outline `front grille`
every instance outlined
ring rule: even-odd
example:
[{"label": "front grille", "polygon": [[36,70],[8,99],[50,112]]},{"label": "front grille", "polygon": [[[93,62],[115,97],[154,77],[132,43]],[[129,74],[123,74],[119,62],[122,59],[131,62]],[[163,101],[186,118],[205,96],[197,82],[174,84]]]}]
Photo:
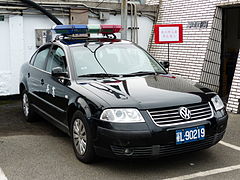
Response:
[{"label": "front grille", "polygon": [[183,153],[194,151],[205,149],[210,147],[215,144],[215,138],[217,138],[218,137],[211,136],[203,140],[191,143],[188,143],[180,145],[169,145],[161,146],[160,149],[159,154],[161,157],[166,156],[178,154]]},{"label": "front grille", "polygon": [[179,114],[179,108],[183,106],[176,107],[167,108],[163,109],[156,109],[148,110],[148,112],[154,122],[159,126],[165,126],[182,123],[190,122],[195,121],[199,121],[209,119],[213,117],[213,112],[210,103],[201,103],[203,104],[185,105],[184,106],[190,110],[191,114],[191,119],[187,120],[184,120]]},{"label": "front grille", "polygon": [[[161,157],[179,154],[184,153],[201,150],[204,149],[211,147],[222,139],[225,132],[226,131],[219,133],[218,133],[213,136],[210,136],[206,137],[206,139],[199,141],[189,143],[178,145],[174,144],[162,145],[156,145],[144,147],[125,147],[115,146],[111,146],[111,148],[114,154],[118,156],[124,157],[143,158],[155,156]],[[133,153],[130,156],[125,154],[124,151],[127,148],[131,149]]]}]

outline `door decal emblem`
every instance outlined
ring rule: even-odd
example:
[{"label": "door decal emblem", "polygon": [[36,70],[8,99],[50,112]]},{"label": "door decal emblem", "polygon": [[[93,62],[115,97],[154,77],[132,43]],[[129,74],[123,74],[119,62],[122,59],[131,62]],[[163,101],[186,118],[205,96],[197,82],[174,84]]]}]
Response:
[{"label": "door decal emblem", "polygon": [[[50,94],[50,86],[51,85],[47,84],[46,93]],[[51,93],[54,98],[55,96],[55,89],[57,88],[53,87],[52,86],[52,91],[51,92],[53,93]]]}]

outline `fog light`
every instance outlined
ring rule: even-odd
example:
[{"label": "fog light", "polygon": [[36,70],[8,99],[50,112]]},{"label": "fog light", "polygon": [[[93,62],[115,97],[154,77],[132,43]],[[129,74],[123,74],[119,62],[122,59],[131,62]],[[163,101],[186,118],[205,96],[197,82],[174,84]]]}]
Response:
[{"label": "fog light", "polygon": [[133,150],[129,148],[127,148],[124,150],[124,154],[128,156],[131,156],[133,154]]}]

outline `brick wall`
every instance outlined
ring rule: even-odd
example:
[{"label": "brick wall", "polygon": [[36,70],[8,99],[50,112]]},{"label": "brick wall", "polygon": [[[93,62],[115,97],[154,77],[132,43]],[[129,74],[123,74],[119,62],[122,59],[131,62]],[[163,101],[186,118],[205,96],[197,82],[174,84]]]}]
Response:
[{"label": "brick wall", "polygon": [[146,4],[153,5],[158,5],[160,1],[161,0],[146,0]]},{"label": "brick wall", "polygon": [[208,42],[208,44],[205,56],[201,73],[199,82],[205,86],[211,89],[216,92],[218,92],[219,88],[220,75],[221,55],[221,49],[222,29],[222,8],[216,7],[212,23],[212,26]]},{"label": "brick wall", "polygon": [[[191,0],[187,1],[179,0],[161,0],[157,24],[183,24],[183,43],[179,44],[170,44],[170,72],[172,73],[179,74],[185,78],[190,79],[193,81],[201,83],[213,90],[218,91],[220,70],[221,38],[221,32],[222,34],[221,25],[222,14],[221,8],[217,8],[217,6],[227,6],[236,4],[240,4],[240,2],[236,0]],[[240,97],[240,60],[238,60],[238,65],[236,70],[228,104],[228,111],[237,112],[239,104],[238,100]],[[150,37],[149,49],[150,53],[158,60],[168,60],[168,46],[165,44],[154,44],[154,39]],[[189,22],[195,22],[198,21],[208,21],[208,28],[189,28]],[[152,4],[154,0],[150,0]]]},{"label": "brick wall", "polygon": [[[191,0],[186,3],[185,1],[177,0],[167,1],[169,0],[162,0],[159,12],[158,24],[183,24],[183,44],[170,44],[170,72],[176,73],[197,82],[199,81],[206,52],[211,29],[212,25],[212,22],[215,10],[215,4],[207,0],[201,0],[203,1],[195,0]],[[160,45],[152,44],[152,46],[150,49],[150,53],[159,60],[167,60],[168,56],[168,50],[167,45]],[[193,21],[208,21],[208,28],[203,29],[197,28],[188,28],[188,23]]]},{"label": "brick wall", "polygon": [[[145,0],[146,2],[146,4],[153,5],[158,5],[160,0]],[[89,1],[98,2],[102,2],[102,0],[74,0],[77,1]],[[104,0],[104,2],[121,2],[121,0]],[[138,1],[139,0],[132,0],[134,1]],[[133,1],[131,0],[129,0],[131,1]]]},{"label": "brick wall", "polygon": [[240,53],[239,53],[236,67],[232,83],[232,85],[229,97],[227,106],[227,110],[234,113],[240,113],[239,103],[240,99]]},{"label": "brick wall", "polygon": [[[155,5],[159,4],[159,1],[161,0],[145,0],[147,2],[145,3],[151,5]],[[103,0],[106,2],[112,2],[110,1],[115,2],[121,2],[121,0]],[[98,2],[102,2],[102,0],[82,0],[83,1],[91,1]],[[139,0],[134,0],[137,1]],[[80,0],[78,0],[80,1],[82,1]]]}]

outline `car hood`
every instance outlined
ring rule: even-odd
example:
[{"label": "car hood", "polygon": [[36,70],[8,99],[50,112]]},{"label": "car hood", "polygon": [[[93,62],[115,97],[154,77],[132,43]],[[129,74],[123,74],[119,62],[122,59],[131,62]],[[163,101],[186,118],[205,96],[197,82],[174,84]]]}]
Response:
[{"label": "car hood", "polygon": [[148,109],[166,107],[176,106],[190,104],[205,102],[209,101],[209,99],[205,93],[205,89],[193,82],[171,75],[147,75],[149,76],[134,77],[112,78],[97,80],[86,81],[82,81],[78,80],[77,83],[83,86],[90,91],[104,100],[109,104],[109,107],[134,107],[140,109]]}]

